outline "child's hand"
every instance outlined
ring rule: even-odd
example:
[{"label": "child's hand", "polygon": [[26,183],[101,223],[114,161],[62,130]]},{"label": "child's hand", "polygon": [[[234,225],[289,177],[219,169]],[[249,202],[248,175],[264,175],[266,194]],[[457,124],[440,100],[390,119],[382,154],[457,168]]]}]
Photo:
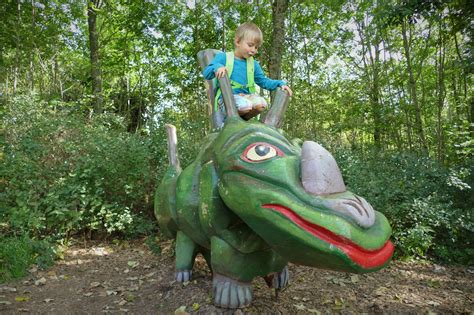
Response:
[{"label": "child's hand", "polygon": [[288,96],[292,96],[292,91],[289,86],[285,85],[280,87],[282,88],[281,89],[285,91],[290,95]]},{"label": "child's hand", "polygon": [[223,77],[227,72],[227,70],[224,66],[219,68],[218,68],[216,72],[215,73],[216,78],[219,79]]}]

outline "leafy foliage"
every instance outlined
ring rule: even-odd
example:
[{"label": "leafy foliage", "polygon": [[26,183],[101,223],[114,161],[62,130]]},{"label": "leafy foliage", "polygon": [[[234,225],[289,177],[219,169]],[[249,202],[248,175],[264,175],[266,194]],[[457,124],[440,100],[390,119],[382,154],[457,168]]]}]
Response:
[{"label": "leafy foliage", "polygon": [[[474,241],[474,220],[472,203],[465,202],[472,194],[472,178],[469,178],[471,170],[463,167],[459,170],[446,168],[429,158],[403,153],[396,153],[372,154],[352,152],[339,150],[337,156],[343,174],[350,189],[367,198],[376,210],[380,211],[387,216],[392,225],[394,238],[398,251],[398,256],[411,257],[427,257],[428,253],[444,260],[453,260],[466,263],[472,258],[472,245]],[[449,247],[451,254],[446,251]]]},{"label": "leafy foliage", "polygon": [[6,209],[1,215],[4,222],[8,222],[4,230],[11,235],[30,235],[36,237],[49,235],[56,239],[63,238],[80,231],[132,232],[136,227],[133,222],[140,216],[149,213],[157,166],[150,151],[150,140],[137,134],[126,133],[122,119],[113,115],[98,116],[88,123],[78,112],[64,108],[59,112],[58,108],[67,105],[59,103],[54,105],[39,101],[35,98],[21,97],[10,103],[8,114],[4,118],[6,140],[5,153],[1,171],[3,181],[6,185],[1,191],[2,209]]},{"label": "leafy foliage", "polygon": [[34,263],[41,268],[45,268],[51,266],[54,261],[56,254],[50,243],[44,240],[33,240],[23,235],[21,238],[11,237],[0,237],[0,283],[24,276],[29,266]]}]

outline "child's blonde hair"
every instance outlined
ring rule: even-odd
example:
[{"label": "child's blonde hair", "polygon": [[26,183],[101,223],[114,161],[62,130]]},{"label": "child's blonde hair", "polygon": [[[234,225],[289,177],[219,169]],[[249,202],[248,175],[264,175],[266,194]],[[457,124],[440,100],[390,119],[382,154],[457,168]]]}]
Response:
[{"label": "child's blonde hair", "polygon": [[240,42],[242,39],[246,39],[255,41],[256,45],[259,46],[263,43],[263,36],[262,32],[258,26],[253,23],[249,22],[247,22],[242,24],[237,28],[235,36],[235,40]]}]

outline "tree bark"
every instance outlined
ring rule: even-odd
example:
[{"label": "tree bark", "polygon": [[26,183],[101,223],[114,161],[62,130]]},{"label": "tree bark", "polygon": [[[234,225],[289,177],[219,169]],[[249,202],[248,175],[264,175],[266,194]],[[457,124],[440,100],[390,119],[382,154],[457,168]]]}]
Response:
[{"label": "tree bark", "polygon": [[[368,81],[368,96],[370,101],[373,120],[373,138],[376,149],[380,149],[381,147],[382,123],[380,97],[380,89],[379,85],[380,76],[379,72],[380,56],[380,46],[381,40],[378,34],[378,30],[374,31],[376,32],[373,42],[371,42],[371,39],[365,36],[364,31],[366,29],[364,21],[363,23],[357,22],[357,27],[360,39],[361,39],[362,53],[362,57],[366,79]],[[365,59],[367,54],[369,54],[370,68]],[[374,48],[375,56],[372,53],[372,47]],[[373,70],[370,73],[369,69]]]},{"label": "tree bark", "polygon": [[99,54],[99,35],[97,29],[97,11],[102,4],[102,0],[89,0],[88,3],[88,17],[89,39],[90,58],[91,66],[92,88],[93,99],[92,103],[93,107],[95,113],[102,113],[103,109],[102,81]]},{"label": "tree bark", "polygon": [[281,79],[281,68],[282,56],[284,52],[285,30],[285,20],[288,9],[288,0],[275,0],[272,4],[272,19],[273,29],[271,41],[271,48],[269,54],[269,77],[273,79]]},{"label": "tree bark", "polygon": [[421,109],[418,102],[417,98],[417,94],[416,81],[414,75],[409,46],[407,34],[407,23],[409,23],[405,20],[401,22],[402,30],[402,36],[405,56],[407,64],[407,71],[409,75],[409,87],[411,102],[414,108],[415,112],[415,128],[419,139],[419,143],[421,147],[424,151],[427,151],[427,146],[424,133],[421,116]]},{"label": "tree bark", "polygon": [[442,164],[444,161],[444,132],[442,122],[442,110],[443,110],[446,92],[445,81],[445,72],[444,68],[445,64],[445,50],[444,35],[443,31],[444,27],[440,22],[439,36],[438,45],[438,50],[437,71],[437,96],[438,100],[437,105],[437,132],[438,140],[437,151],[438,159]]}]

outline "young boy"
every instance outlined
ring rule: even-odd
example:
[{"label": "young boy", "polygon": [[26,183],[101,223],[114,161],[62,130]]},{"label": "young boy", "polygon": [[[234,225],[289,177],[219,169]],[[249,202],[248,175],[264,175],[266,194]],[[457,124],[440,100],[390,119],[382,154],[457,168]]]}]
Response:
[{"label": "young boy", "polygon": [[[263,35],[260,29],[253,23],[248,22],[239,26],[236,31],[235,40],[235,48],[233,53],[218,53],[207,67],[202,71],[205,79],[210,80],[214,78],[222,78],[227,72],[230,77],[231,83],[236,105],[240,116],[247,120],[257,115],[264,110],[267,106],[265,99],[255,93],[255,83],[264,89],[272,91],[279,87],[286,91],[291,96],[292,92],[285,82],[280,80],[273,80],[266,77],[260,65],[253,57],[257,53],[259,48],[263,41]],[[219,104],[222,108],[222,98],[219,98]],[[230,73],[225,65],[231,68]],[[253,71],[253,78],[248,79],[248,76],[252,76]],[[229,57],[234,60],[227,60]]]}]

